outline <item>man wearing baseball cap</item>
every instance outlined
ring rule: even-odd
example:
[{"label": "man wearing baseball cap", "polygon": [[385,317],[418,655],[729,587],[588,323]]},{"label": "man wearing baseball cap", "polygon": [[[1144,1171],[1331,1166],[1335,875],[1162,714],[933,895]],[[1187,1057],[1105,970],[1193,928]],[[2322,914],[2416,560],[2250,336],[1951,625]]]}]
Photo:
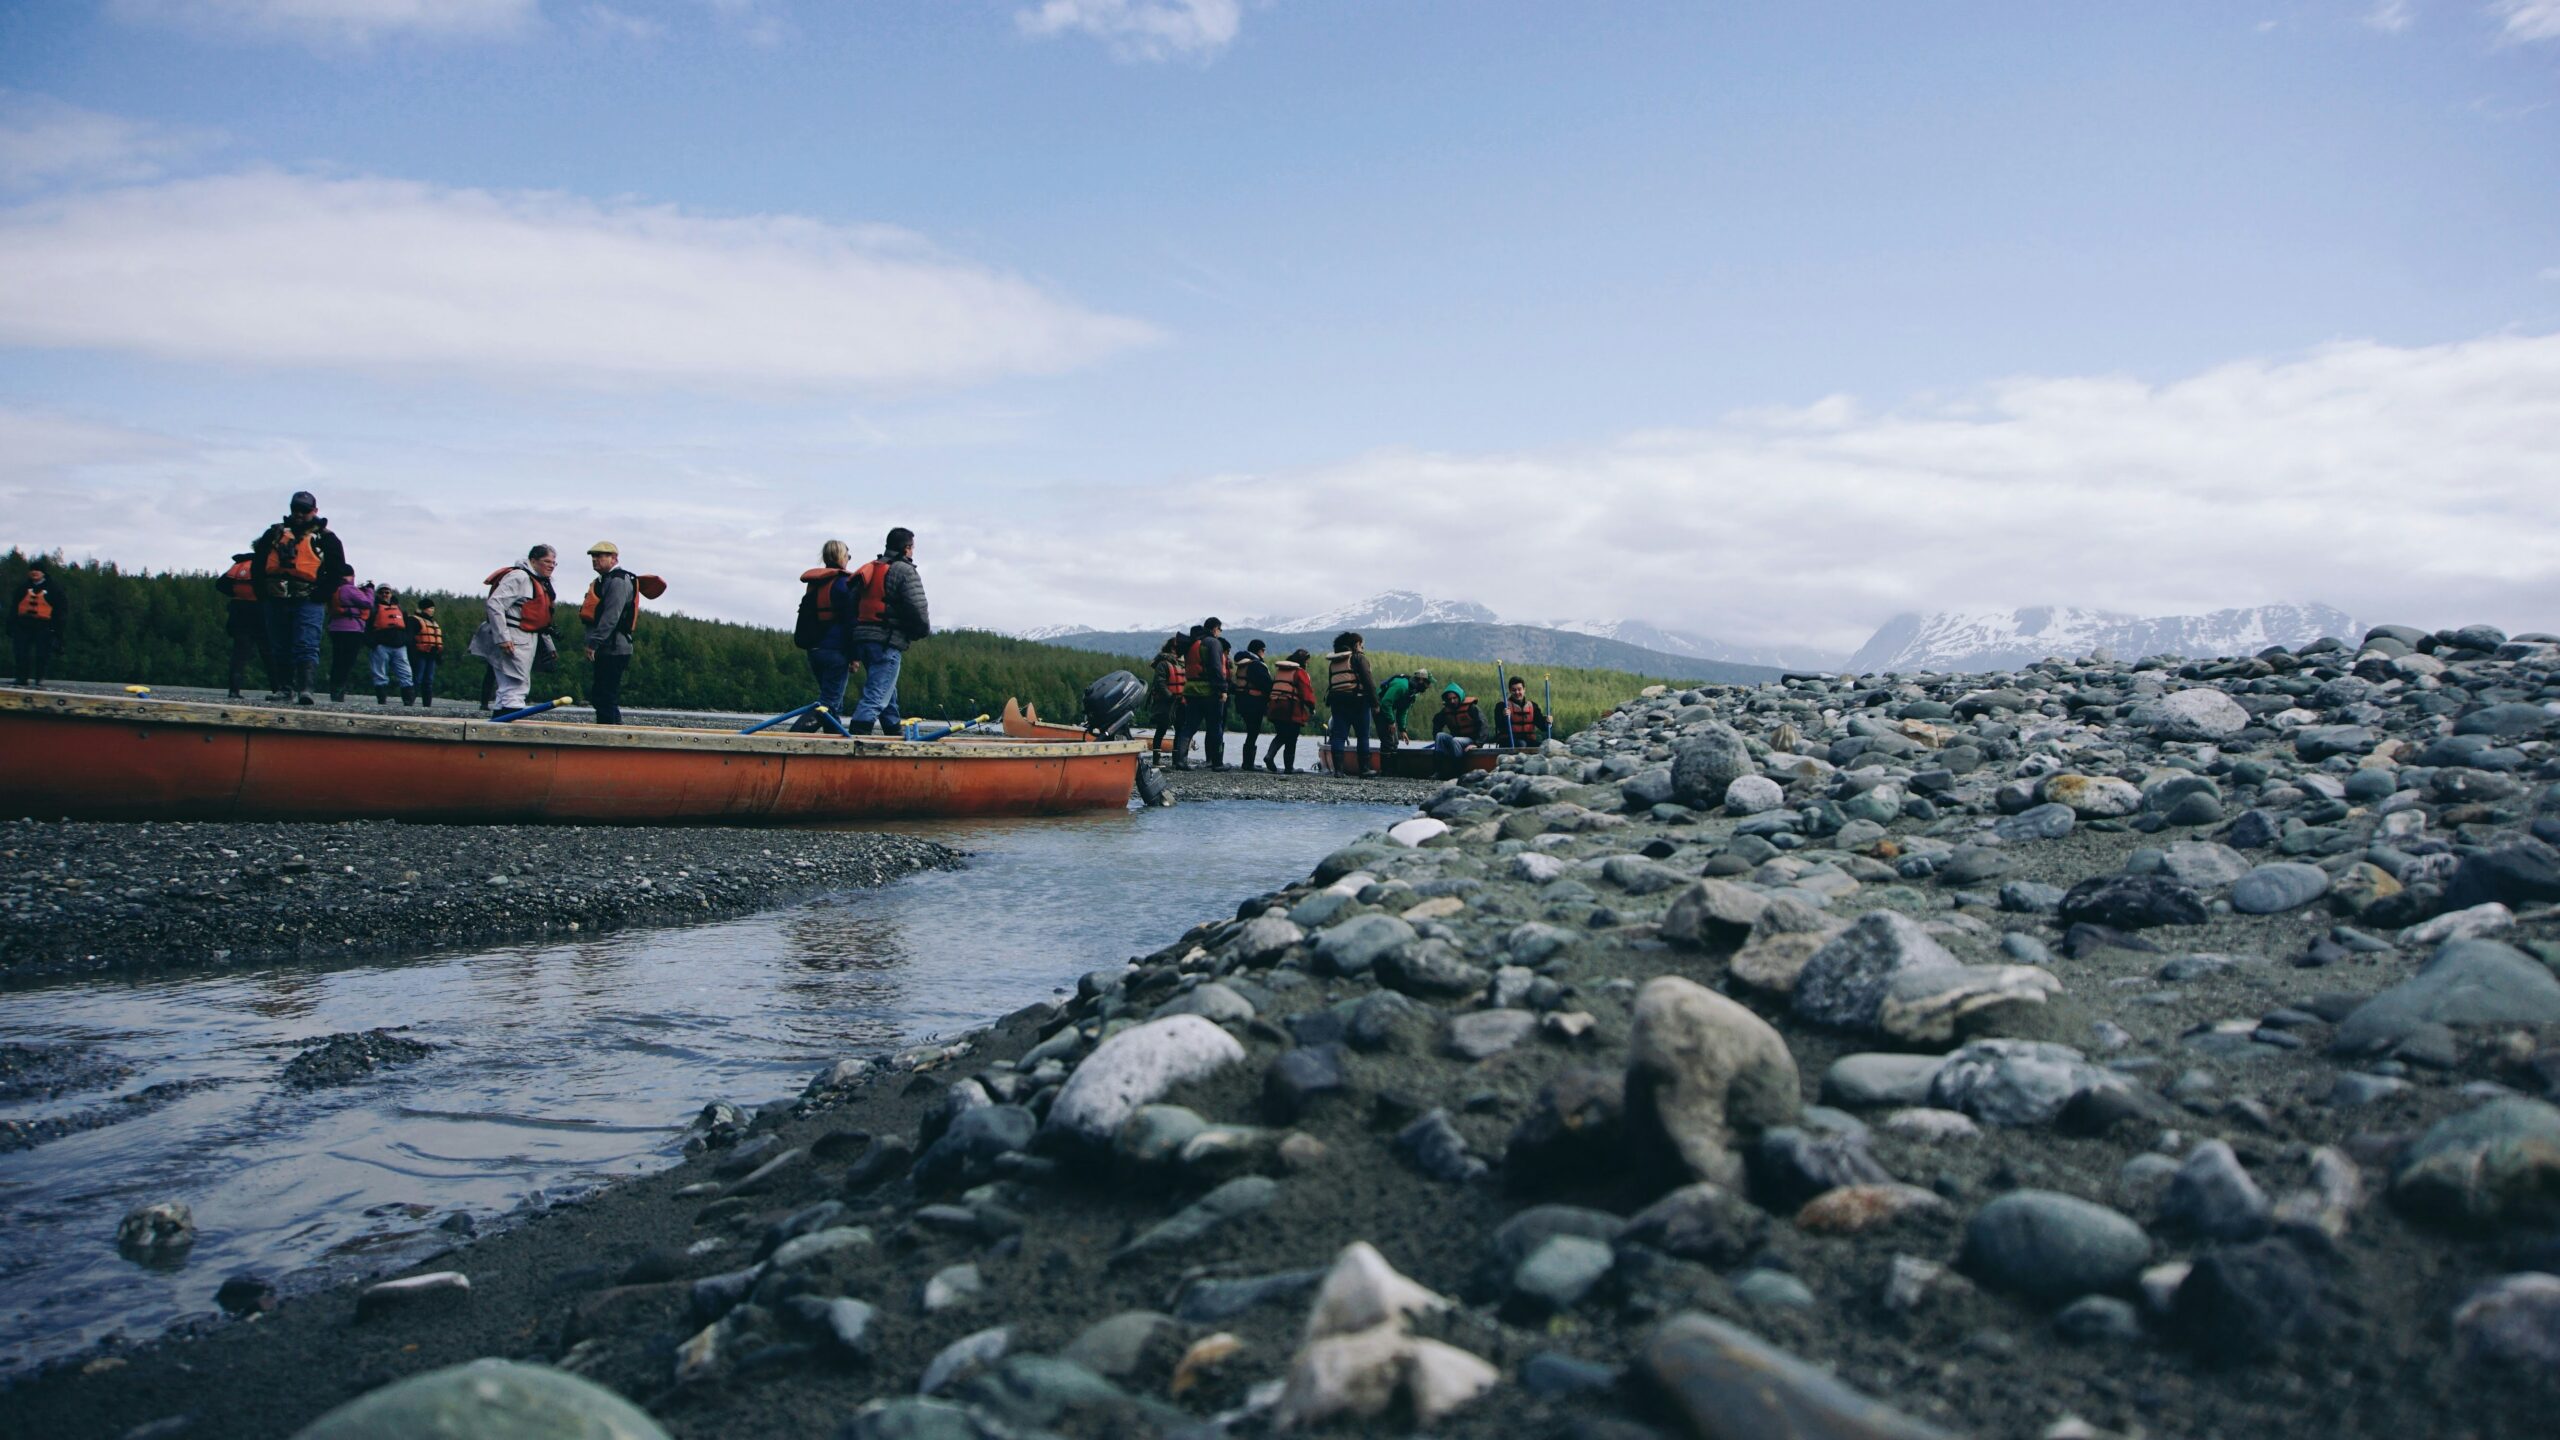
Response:
[{"label": "man wearing baseball cap", "polygon": [[347,568],[342,543],[318,511],[316,497],[307,491],[292,495],[287,516],[271,526],[252,544],[254,586],[264,609],[271,670],[269,700],[313,704],[312,690],[320,663],[327,595]]},{"label": "man wearing baseball cap", "polygon": [[635,576],[619,567],[618,545],[601,539],[587,548],[596,577],[590,584],[579,613],[586,626],[584,652],[593,667],[592,702],[596,724],[621,725],[620,697],[623,679],[632,658],[638,599]]}]

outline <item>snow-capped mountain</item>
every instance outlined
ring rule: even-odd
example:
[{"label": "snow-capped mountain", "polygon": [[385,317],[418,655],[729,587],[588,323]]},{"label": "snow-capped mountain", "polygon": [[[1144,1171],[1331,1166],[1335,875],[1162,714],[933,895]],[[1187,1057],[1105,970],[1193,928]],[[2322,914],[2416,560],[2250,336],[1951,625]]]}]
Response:
[{"label": "snow-capped mountain", "polygon": [[1016,638],[1029,641],[1045,641],[1083,634],[1096,633],[1096,627],[1076,624],[1038,626],[1015,632]]},{"label": "snow-capped mountain", "polygon": [[2085,658],[2100,650],[2123,660],[2165,653],[2193,658],[2249,655],[2273,645],[2296,646],[2327,635],[2352,641],[2364,634],[2362,625],[2329,605],[2279,605],[2218,611],[2198,616],[2145,617],[2073,607],[2045,606],[2002,612],[1909,613],[1892,618],[1846,664],[1850,672],[1921,671],[1991,671],[2017,668],[2048,657]]},{"label": "snow-capped mountain", "polygon": [[1340,629],[1382,628],[1451,623],[1500,623],[1496,614],[1488,607],[1473,602],[1430,599],[1412,591],[1389,591],[1328,610],[1295,617],[1268,617],[1232,622],[1231,627],[1282,633],[1293,633]]},{"label": "snow-capped mountain", "polygon": [[1698,634],[1668,629],[1643,620],[1594,621],[1584,620],[1553,621],[1548,628],[1622,642],[1663,653],[1735,663],[1814,671],[1836,671],[1846,658],[1841,652],[1790,646],[1737,646]]}]

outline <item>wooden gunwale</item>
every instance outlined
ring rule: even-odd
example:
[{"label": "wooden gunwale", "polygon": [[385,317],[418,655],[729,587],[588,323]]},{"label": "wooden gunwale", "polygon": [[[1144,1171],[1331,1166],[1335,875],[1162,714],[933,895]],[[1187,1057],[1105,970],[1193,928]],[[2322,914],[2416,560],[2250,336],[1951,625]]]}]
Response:
[{"label": "wooden gunwale", "polygon": [[[377,716],[223,703],[0,690],[0,814],[95,818],[266,819],[371,818],[582,823],[818,823],[875,818],[1057,812],[1125,804],[1140,746],[1134,742],[1047,742],[971,737],[928,742],[663,727],[613,727],[532,720],[498,724],[479,717]],[[153,739],[199,742],[173,748]]]}]

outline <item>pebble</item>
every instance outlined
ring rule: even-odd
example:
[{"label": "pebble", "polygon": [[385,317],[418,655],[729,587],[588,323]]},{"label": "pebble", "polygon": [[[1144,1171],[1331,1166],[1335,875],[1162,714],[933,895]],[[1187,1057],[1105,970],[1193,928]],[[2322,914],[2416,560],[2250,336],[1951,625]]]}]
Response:
[{"label": "pebble", "polygon": [[1242,1046],[1223,1030],[1199,1016],[1178,1016],[1149,1022],[1108,1038],[1079,1064],[1051,1106],[1043,1128],[1103,1147],[1139,1106],[1154,1102],[1175,1086],[1205,1078],[1245,1058]]},{"label": "pebble", "polygon": [[551,1367],[498,1359],[481,1359],[420,1374],[375,1389],[331,1411],[294,1434],[294,1440],[441,1440],[445,1437],[468,1436],[481,1440],[666,1440],[666,1433],[648,1414],[602,1386]]},{"label": "pebble", "polygon": [[1663,1146],[1676,1161],[1682,1179],[1734,1184],[1743,1172],[1732,1142],[1795,1119],[1800,1106],[1798,1073],[1790,1050],[1774,1030],[1749,1009],[1692,981],[1664,975],[1647,982],[1638,994],[1629,1041],[1626,1099],[1631,1134],[1638,1143]]},{"label": "pebble", "polygon": [[2244,914],[2259,915],[2277,914],[2310,904],[2330,891],[2329,874],[2316,866],[2292,861],[2259,866],[2231,886],[2231,906]]},{"label": "pebble", "polygon": [[1946,1433],[1855,1389],[1834,1376],[1732,1324],[1693,1312],[1666,1321],[1644,1341],[1638,1363],[1677,1417],[1698,1440],[1952,1440]]},{"label": "pebble", "polygon": [[2093,1292],[2131,1291],[2151,1253],[2151,1241],[2138,1224],[2115,1210],[2067,1195],[2043,1190],[2019,1190],[1995,1199],[1977,1211],[1965,1229],[1962,1268],[1984,1283],[2051,1306]]}]

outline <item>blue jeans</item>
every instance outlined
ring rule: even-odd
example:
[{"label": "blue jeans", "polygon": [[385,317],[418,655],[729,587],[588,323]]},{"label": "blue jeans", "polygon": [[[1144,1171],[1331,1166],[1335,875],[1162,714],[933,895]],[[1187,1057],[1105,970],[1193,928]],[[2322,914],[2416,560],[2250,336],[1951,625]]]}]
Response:
[{"label": "blue jeans", "polygon": [[373,685],[378,689],[395,682],[405,689],[411,688],[414,682],[406,647],[394,645],[378,645],[373,648],[370,670]]},{"label": "blue jeans", "polygon": [[441,654],[419,654],[412,651],[409,658],[415,686],[423,698],[433,696]]},{"label": "blue jeans", "polygon": [[857,642],[852,658],[865,667],[865,677],[860,698],[847,725],[858,734],[876,722],[885,722],[892,730],[898,727],[901,719],[896,702],[896,688],[903,652],[897,648],[879,642]]},{"label": "blue jeans", "polygon": [[1435,753],[1435,771],[1443,778],[1450,778],[1464,773],[1464,757],[1471,744],[1470,740],[1445,732],[1435,736],[1432,742]]},{"label": "blue jeans", "polygon": [[[262,602],[270,651],[280,666],[319,665],[325,620],[325,606],[320,599],[296,600],[271,598]],[[295,677],[289,672],[284,678],[290,683]]]},{"label": "blue jeans", "polygon": [[1357,755],[1359,764],[1356,773],[1364,775],[1368,772],[1371,749],[1371,707],[1355,701],[1334,707],[1331,713],[1329,733],[1329,748],[1332,767],[1336,774],[1345,773],[1343,763],[1346,740],[1356,732],[1358,739]]}]

